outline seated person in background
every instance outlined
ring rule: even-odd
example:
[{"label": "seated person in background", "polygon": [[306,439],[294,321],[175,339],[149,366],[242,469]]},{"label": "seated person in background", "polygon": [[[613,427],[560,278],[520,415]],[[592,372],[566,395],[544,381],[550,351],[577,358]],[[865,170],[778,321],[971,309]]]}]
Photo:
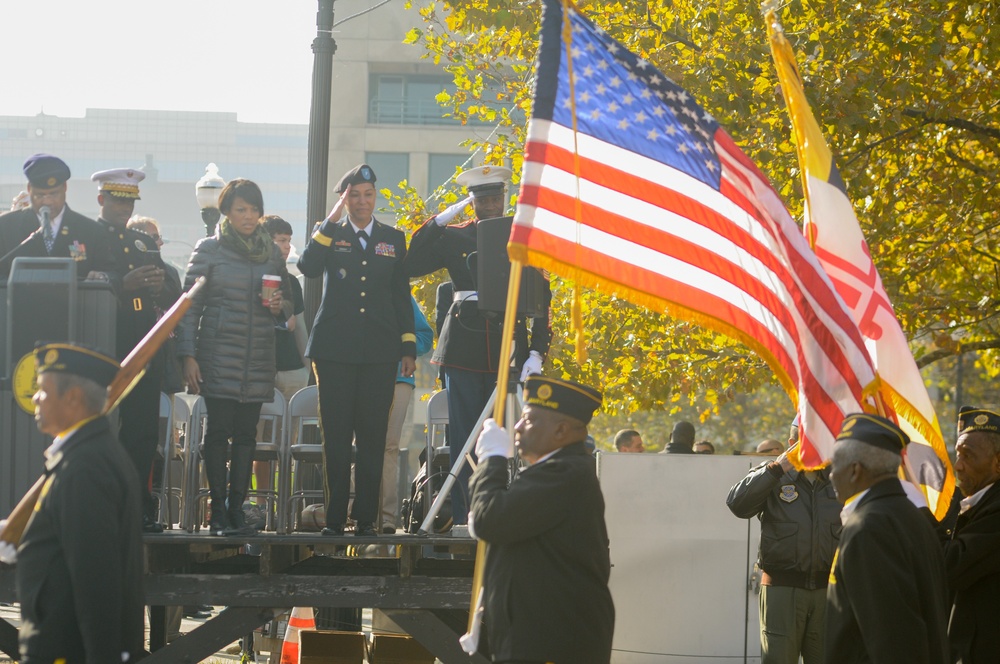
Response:
[{"label": "seated person in background", "polygon": [[640,433],[634,430],[621,430],[616,435],[614,441],[615,447],[618,452],[625,453],[640,453],[644,452],[644,448]]},{"label": "seated person in background", "polygon": [[778,456],[785,450],[778,440],[769,438],[762,441],[756,446],[756,454],[763,454],[773,456]]},{"label": "seated person in background", "polygon": [[706,440],[696,442],[693,448],[694,453],[698,454],[702,454],[715,455],[715,447],[710,441]]}]

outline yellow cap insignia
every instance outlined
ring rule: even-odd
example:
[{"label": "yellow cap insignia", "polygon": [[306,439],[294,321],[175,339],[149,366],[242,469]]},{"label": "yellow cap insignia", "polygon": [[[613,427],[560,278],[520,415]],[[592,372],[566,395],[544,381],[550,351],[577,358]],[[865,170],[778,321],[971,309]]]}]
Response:
[{"label": "yellow cap insignia", "polygon": [[54,187],[57,183],[57,178],[53,177],[49,177],[47,181],[47,185],[50,187]]},{"label": "yellow cap insignia", "polygon": [[543,384],[538,388],[537,393],[537,398],[544,400],[548,400],[552,395],[552,388],[548,385]]},{"label": "yellow cap insignia", "polygon": [[985,414],[981,414],[974,417],[973,423],[977,426],[981,426],[985,424],[989,421],[989,417]]},{"label": "yellow cap insignia", "polygon": [[58,359],[59,354],[57,350],[51,349],[45,354],[44,359],[44,364],[49,365],[54,364]]}]

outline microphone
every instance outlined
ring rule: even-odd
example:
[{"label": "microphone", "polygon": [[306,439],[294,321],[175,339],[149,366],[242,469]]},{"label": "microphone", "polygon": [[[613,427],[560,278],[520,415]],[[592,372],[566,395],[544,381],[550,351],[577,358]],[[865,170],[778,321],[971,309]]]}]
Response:
[{"label": "microphone", "polygon": [[39,208],[39,214],[41,215],[43,228],[49,226],[50,222],[51,214],[51,210],[49,206],[45,205]]}]

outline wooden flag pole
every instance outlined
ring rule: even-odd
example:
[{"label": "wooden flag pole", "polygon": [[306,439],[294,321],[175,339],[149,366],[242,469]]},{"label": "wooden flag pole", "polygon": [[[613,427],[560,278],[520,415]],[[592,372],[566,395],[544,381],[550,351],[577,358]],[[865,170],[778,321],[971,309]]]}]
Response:
[{"label": "wooden flag pole", "polygon": [[[504,315],[499,364],[496,386],[497,396],[495,401],[493,419],[502,424],[504,420],[504,408],[506,403],[507,385],[510,374],[510,361],[520,288],[523,265],[519,260],[512,260]],[[476,555],[472,584],[472,589],[467,634],[474,634],[474,626],[479,617],[480,590],[482,590],[487,548],[487,543],[480,539],[477,544]],[[507,433],[513,436],[513,431]]]}]

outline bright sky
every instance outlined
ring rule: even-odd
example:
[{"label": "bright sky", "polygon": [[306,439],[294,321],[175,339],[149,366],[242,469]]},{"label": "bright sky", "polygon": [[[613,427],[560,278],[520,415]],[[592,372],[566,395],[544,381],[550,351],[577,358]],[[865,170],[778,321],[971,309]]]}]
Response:
[{"label": "bright sky", "polygon": [[316,0],[101,0],[97,3],[80,0],[0,0],[3,35],[0,39],[0,62],[4,63],[0,115],[34,115],[42,110],[51,115],[82,117],[86,108],[236,112],[242,122],[308,123],[317,4]]}]

